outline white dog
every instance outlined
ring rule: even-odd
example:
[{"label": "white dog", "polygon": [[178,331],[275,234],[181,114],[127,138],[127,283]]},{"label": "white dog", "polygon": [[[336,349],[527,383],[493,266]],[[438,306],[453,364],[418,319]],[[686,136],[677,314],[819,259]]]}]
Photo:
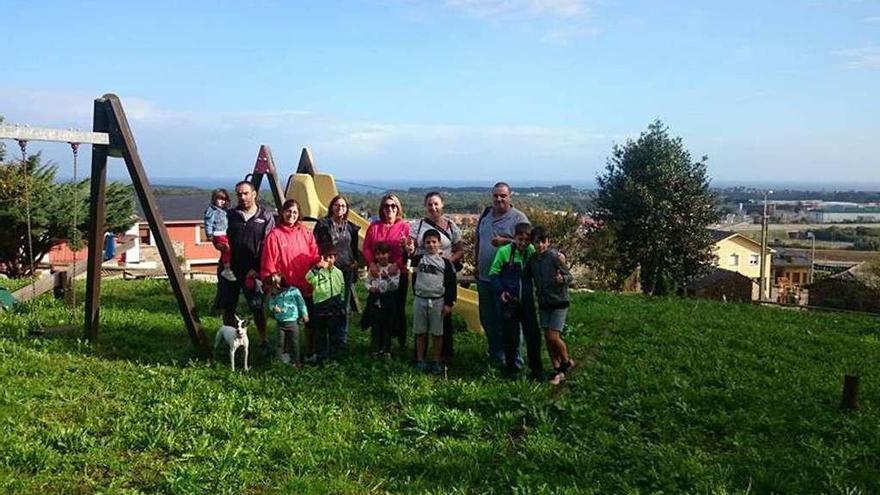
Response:
[{"label": "white dog", "polygon": [[225,325],[221,326],[216,334],[215,341],[215,350],[220,344],[221,340],[225,340],[229,348],[230,359],[232,370],[235,371],[235,354],[239,347],[244,347],[244,370],[248,371],[248,364],[249,342],[247,332],[248,321],[240,318],[235,314],[236,323],[236,327]]}]

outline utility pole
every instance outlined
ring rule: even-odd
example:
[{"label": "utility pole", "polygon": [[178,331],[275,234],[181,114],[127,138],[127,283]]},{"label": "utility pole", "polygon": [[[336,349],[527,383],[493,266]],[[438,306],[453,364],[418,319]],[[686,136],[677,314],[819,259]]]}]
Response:
[{"label": "utility pole", "polygon": [[810,231],[811,232],[807,232],[807,237],[811,239],[811,254],[810,259],[811,263],[810,268],[808,279],[808,284],[812,284],[814,279],[815,250],[816,239],[814,232]]},{"label": "utility pole", "polygon": [[768,208],[767,203],[769,194],[772,194],[773,190],[768,190],[764,193],[761,238],[760,268],[759,289],[759,301],[765,301],[768,299],[767,290],[768,282],[766,274],[767,264],[766,256],[767,246],[768,224]]}]

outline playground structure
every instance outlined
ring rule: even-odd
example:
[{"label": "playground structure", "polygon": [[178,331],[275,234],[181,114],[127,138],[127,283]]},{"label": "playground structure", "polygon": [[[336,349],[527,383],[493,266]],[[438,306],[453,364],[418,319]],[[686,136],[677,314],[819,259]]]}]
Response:
[{"label": "playground structure", "polygon": [[[198,317],[191,295],[176,259],[170,238],[157,206],[156,200],[143,166],[126,116],[119,98],[111,93],[94,100],[92,132],[69,131],[56,129],[34,128],[4,125],[0,127],[0,139],[10,139],[18,141],[24,160],[26,146],[29,141],[66,142],[74,148],[74,154],[80,144],[92,144],[92,154],[89,215],[87,245],[93,247],[88,250],[88,259],[86,264],[87,278],[84,325],[86,337],[94,343],[97,339],[100,322],[100,285],[102,261],[101,249],[94,248],[103,245],[106,203],[107,165],[109,157],[123,158],[150,229],[156,241],[156,245],[177,301],[178,307],[198,357],[210,358],[210,349]],[[28,242],[31,242],[29,195],[26,189],[24,194],[28,212]],[[29,287],[32,297],[36,297],[37,284],[33,284]],[[33,249],[29,247],[29,253],[33,253]]]}]

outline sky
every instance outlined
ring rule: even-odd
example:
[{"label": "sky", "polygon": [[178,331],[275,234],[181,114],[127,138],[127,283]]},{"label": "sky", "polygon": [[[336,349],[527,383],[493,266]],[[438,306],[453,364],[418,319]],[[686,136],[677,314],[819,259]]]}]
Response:
[{"label": "sky", "polygon": [[[107,92],[120,96],[150,178],[204,179],[242,176],[252,169],[260,143],[269,145],[283,176],[293,172],[303,146],[311,149],[318,169],[344,179],[373,183],[394,181],[491,183],[504,179],[514,184],[591,182],[602,171],[613,148],[637,137],[654,119],[662,119],[696,159],[708,154],[708,172],[714,183],[763,181],[879,183],[880,169],[875,147],[880,129],[880,0],[744,0],[739,2],[584,0],[416,0],[252,2],[195,1],[101,2],[0,0],[0,27],[4,33],[5,59],[0,77],[0,112],[8,123],[91,130],[92,100]],[[31,144],[60,165],[60,175],[69,175],[71,156],[65,144]],[[122,163],[111,166],[111,176],[122,176]],[[84,149],[79,160],[88,164],[89,150]]]}]

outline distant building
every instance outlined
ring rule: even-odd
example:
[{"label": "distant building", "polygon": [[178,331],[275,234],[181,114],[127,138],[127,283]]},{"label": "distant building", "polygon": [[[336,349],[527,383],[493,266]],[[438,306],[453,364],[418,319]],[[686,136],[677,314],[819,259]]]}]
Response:
[{"label": "distant building", "polygon": [[[688,284],[687,293],[694,296],[732,301],[750,300],[759,299],[759,290],[761,255],[761,244],[739,233],[720,230],[711,230],[714,239],[715,263],[716,269],[708,275]],[[765,253],[765,273],[769,286],[772,261],[771,256],[774,250],[768,248]]]},{"label": "distant building", "polygon": [[[761,244],[739,233],[720,230],[712,230],[713,237],[715,242],[716,266],[719,268],[739,273],[757,282],[760,278]],[[765,253],[766,264],[765,269],[765,275],[770,281],[772,260],[771,256],[774,251],[768,247]]]},{"label": "distant building", "polygon": [[866,222],[864,223],[880,222],[880,207],[826,207],[819,209],[809,211],[809,220],[816,223]]},{"label": "distant building", "polygon": [[774,278],[777,285],[788,285],[801,286],[808,284],[809,272],[812,264],[809,255],[805,252],[801,250],[793,250],[782,249],[774,253],[772,262]]}]

